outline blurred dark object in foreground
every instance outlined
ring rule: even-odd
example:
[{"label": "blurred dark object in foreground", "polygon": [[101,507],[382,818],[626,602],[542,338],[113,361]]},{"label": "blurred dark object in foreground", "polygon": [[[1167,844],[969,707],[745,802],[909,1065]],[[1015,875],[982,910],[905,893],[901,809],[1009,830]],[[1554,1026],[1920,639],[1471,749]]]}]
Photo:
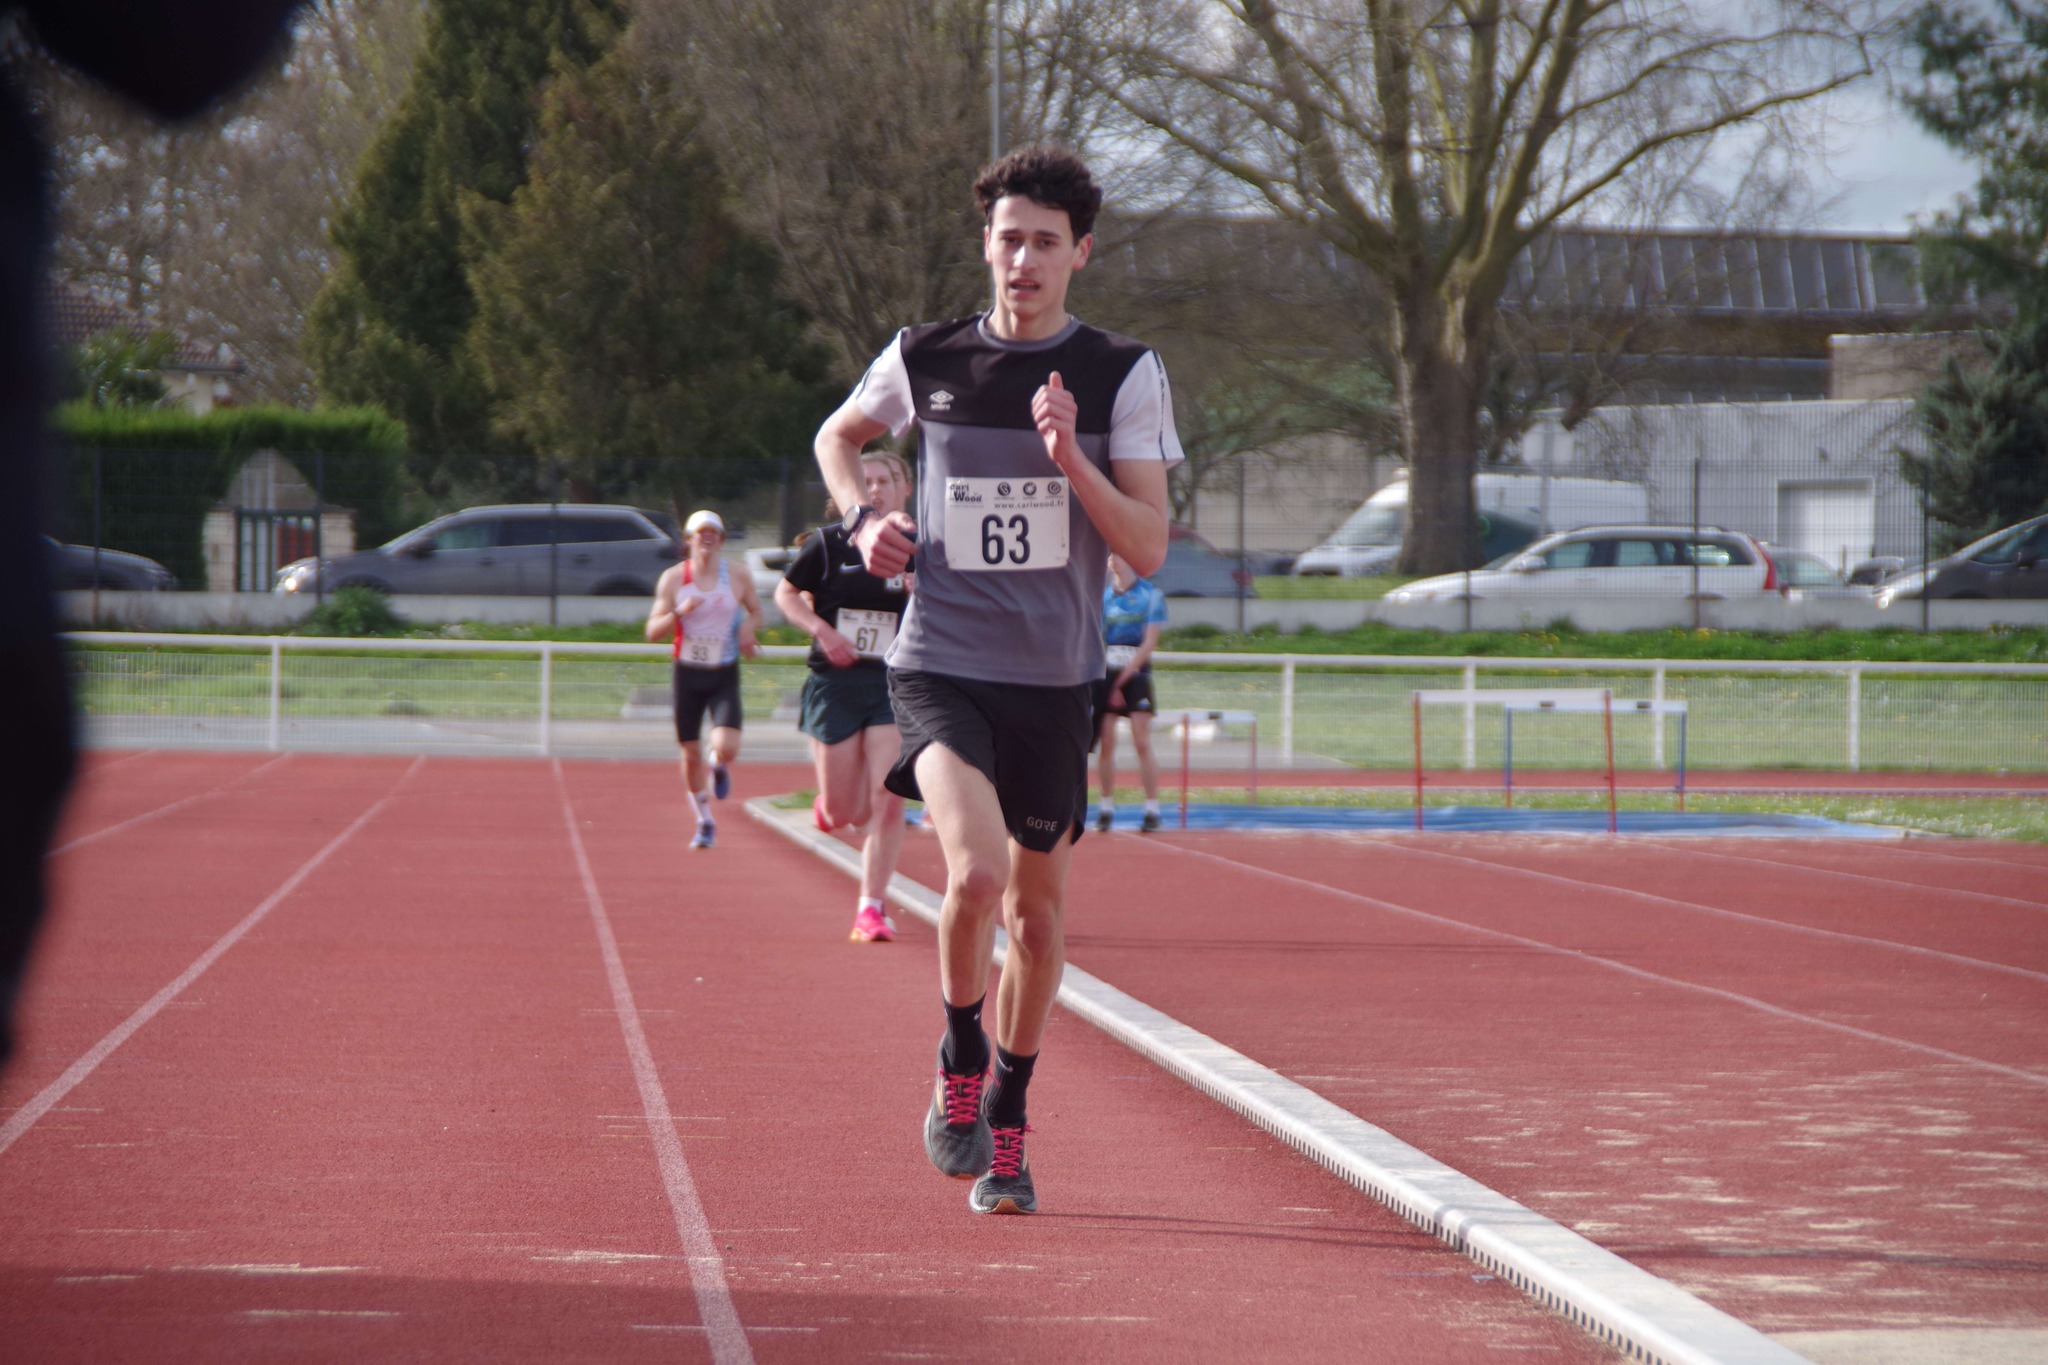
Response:
[{"label": "blurred dark object in foreground", "polygon": [[[51,391],[50,360],[39,302],[50,227],[49,163],[8,68],[0,87],[0,1067],[11,1054],[14,1007],[45,896],[44,858],[75,764],[75,736],[52,596],[51,557],[44,535],[49,508],[46,414]],[[12,46],[35,41],[59,59],[167,118],[196,113],[254,73],[278,43],[299,0],[0,0],[0,41]]]}]

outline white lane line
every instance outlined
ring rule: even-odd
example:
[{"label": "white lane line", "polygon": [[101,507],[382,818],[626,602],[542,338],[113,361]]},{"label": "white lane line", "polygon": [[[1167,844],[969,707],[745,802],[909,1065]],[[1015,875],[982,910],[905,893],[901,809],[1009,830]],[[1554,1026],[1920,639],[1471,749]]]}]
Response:
[{"label": "white lane line", "polygon": [[50,850],[48,856],[53,856],[90,844],[221,794],[233,787],[289,760],[293,756],[285,753],[208,790],[173,802],[145,813],[78,837]]},{"label": "white lane line", "polygon": [[89,778],[136,761],[163,752],[155,748],[131,752],[120,758],[101,763],[97,762],[80,767],[80,777]]},{"label": "white lane line", "polygon": [[[1826,929],[1675,898],[1608,883],[1554,873],[1390,841],[1381,841],[1374,846],[1408,855],[1446,860],[1497,872],[1542,880],[1579,890],[1593,890],[1707,915],[1727,918],[1777,930],[1910,954],[1966,967],[2048,982],[2048,973],[1898,941]],[[1687,853],[1696,850],[1658,843],[1654,847]],[[1787,868],[1800,869],[1800,864],[1779,864]]]},{"label": "white lane line", "polygon": [[2014,848],[2009,856],[1976,856],[1937,850],[1926,845],[1936,841],[1931,839],[1897,845],[1888,850],[1905,854],[1914,859],[1929,859],[1959,863],[1979,867],[1989,867],[2022,872],[2048,872],[2048,863],[2037,857],[2025,856],[2032,851],[2027,845]]},{"label": "white lane line", "polygon": [[730,1365],[751,1365],[753,1356],[726,1282],[723,1263],[698,1196],[637,1009],[609,919],[581,835],[559,761],[551,761],[569,837],[605,965],[612,996],[635,1077],[661,1175],[689,1267],[692,1285],[714,1361]]},{"label": "white lane line", "polygon": [[[1879,885],[1895,892],[1902,884],[1897,879],[1753,856],[1684,847],[1653,840],[1655,847],[1690,853],[1696,856],[1772,867],[1792,869]],[[1923,888],[1916,889],[1938,890],[1947,895],[1964,897],[2041,912],[2048,911],[2048,903],[1960,888]]]},{"label": "white lane line", "polygon": [[[1726,1313],[1458,1171],[1270,1069],[1069,964],[1057,999],[1063,1007],[1290,1145],[1419,1227],[1631,1356],[1664,1365],[1803,1365],[1804,1359]],[[758,797],[745,805],[752,818],[858,879],[860,854],[814,828],[805,812],[780,812]],[[899,874],[889,883],[890,900],[936,927],[942,897]],[[1006,952],[1005,935],[996,929],[996,960]]]},{"label": "white lane line", "polygon": [[2039,1086],[2048,1086],[2048,1075],[1994,1062],[1799,1012],[1736,992],[1654,972],[1593,953],[1474,924],[1206,852],[1153,839],[1146,846],[1176,855],[1209,861],[1379,910],[1558,955],[1666,986],[1725,1000],[1772,1016],[1991,1072]]},{"label": "white lane line", "polygon": [[279,904],[292,894],[321,864],[395,800],[401,790],[426,761],[423,755],[408,767],[389,792],[291,874],[275,891],[213,944],[181,974],[154,995],[59,1076],[0,1125],[0,1154],[7,1150],[68,1093],[87,1078],[102,1062],[182,993]]}]

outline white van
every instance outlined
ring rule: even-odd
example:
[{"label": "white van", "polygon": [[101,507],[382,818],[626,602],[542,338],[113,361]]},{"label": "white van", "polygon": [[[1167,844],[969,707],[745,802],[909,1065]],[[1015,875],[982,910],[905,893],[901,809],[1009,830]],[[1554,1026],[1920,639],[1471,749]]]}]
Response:
[{"label": "white van", "polygon": [[[1526,474],[1479,473],[1474,479],[1485,563],[1526,546],[1543,535],[1597,524],[1643,522],[1649,515],[1647,490],[1643,485],[1619,481]],[[1409,487],[1405,474],[1375,493],[1320,545],[1298,556],[1292,571],[1295,575],[1356,577],[1390,572],[1398,555],[1407,518]]]}]

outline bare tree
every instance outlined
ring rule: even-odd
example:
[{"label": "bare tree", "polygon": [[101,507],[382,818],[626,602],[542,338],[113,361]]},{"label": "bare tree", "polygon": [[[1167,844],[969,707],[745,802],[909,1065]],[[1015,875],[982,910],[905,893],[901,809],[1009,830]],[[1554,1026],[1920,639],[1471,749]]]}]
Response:
[{"label": "bare tree", "polygon": [[1888,0],[1734,0],[1711,6],[1677,0],[1295,0],[1179,0],[1139,6],[1071,0],[1090,7],[1091,23],[1062,27],[1061,70],[1090,98],[1114,105],[1136,134],[1164,138],[1230,178],[1248,200],[1310,229],[1381,281],[1391,326],[1403,442],[1414,489],[1401,569],[1421,573],[1460,569],[1477,555],[1471,476],[1482,441],[1481,413],[1499,353],[1499,307],[1515,258],[1548,226],[1603,215],[1613,219],[1681,202],[1712,157],[1742,138],[1759,148],[1790,135],[1798,106],[1871,74],[1874,47],[1894,29]]},{"label": "bare tree", "polygon": [[327,221],[348,188],[352,168],[379,121],[402,93],[420,27],[420,7],[409,0],[317,0],[299,15],[294,42],[272,73],[244,94],[191,123],[170,127],[150,119],[53,65],[38,73],[34,101],[52,135],[60,190],[56,268],[65,278],[130,307],[150,324],[234,347],[246,365],[245,396],[309,405],[316,394],[298,343],[302,320],[331,263]]}]

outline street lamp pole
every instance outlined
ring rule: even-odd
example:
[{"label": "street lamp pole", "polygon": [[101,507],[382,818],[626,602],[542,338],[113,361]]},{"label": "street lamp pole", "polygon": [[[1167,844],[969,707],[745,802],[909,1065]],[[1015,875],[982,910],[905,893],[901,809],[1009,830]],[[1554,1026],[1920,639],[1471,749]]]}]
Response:
[{"label": "street lamp pole", "polygon": [[1003,27],[1004,9],[1003,0],[992,0],[993,15],[990,40],[990,161],[994,162],[1002,157],[1004,150],[1003,51]]}]

